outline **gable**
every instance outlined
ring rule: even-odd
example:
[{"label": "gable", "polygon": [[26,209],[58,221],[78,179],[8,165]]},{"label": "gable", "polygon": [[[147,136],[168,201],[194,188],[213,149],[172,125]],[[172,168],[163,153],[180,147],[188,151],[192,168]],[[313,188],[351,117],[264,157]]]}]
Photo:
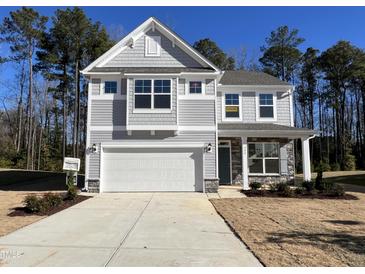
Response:
[{"label": "gable", "polygon": [[[101,67],[180,67],[199,68],[204,67],[194,59],[180,48],[179,46],[175,44],[163,34],[156,29],[150,29],[147,33],[138,38],[134,43],[133,47],[129,46],[108,62]],[[154,37],[158,36],[161,40],[160,56],[146,56],[145,48],[147,39],[145,37]]]}]

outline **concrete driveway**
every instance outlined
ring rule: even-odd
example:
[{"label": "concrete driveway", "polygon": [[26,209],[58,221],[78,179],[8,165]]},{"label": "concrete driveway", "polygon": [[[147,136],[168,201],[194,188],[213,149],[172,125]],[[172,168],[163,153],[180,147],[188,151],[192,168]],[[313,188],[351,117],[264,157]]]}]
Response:
[{"label": "concrete driveway", "polygon": [[0,266],[257,266],[261,265],[248,249],[238,240],[214,209],[204,193],[124,193],[122,194],[102,194],[12,233],[0,238]]}]

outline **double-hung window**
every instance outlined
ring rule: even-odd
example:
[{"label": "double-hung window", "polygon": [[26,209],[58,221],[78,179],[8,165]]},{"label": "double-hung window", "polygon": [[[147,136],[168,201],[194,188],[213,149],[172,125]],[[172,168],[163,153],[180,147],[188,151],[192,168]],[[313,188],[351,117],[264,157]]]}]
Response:
[{"label": "double-hung window", "polygon": [[135,108],[142,109],[150,109],[152,105],[152,81],[150,80],[136,80],[135,83]]},{"label": "double-hung window", "polygon": [[189,93],[192,94],[202,94],[202,82],[200,81],[190,81],[189,84]]},{"label": "double-hung window", "polygon": [[171,80],[135,80],[135,109],[171,109]]},{"label": "double-hung window", "polygon": [[105,81],[104,84],[104,93],[109,94],[113,94],[117,93],[117,81]]},{"label": "double-hung window", "polygon": [[239,114],[241,113],[240,106],[240,99],[239,94],[235,93],[226,93],[224,99],[224,118],[228,120],[231,119],[240,119],[241,115]]},{"label": "double-hung window", "polygon": [[260,93],[258,96],[258,109],[259,117],[257,118],[264,120],[271,120],[275,119],[275,98],[273,93]]},{"label": "double-hung window", "polygon": [[248,162],[249,168],[249,174],[279,174],[280,172],[279,148],[279,144],[275,143],[248,143],[249,156]]}]

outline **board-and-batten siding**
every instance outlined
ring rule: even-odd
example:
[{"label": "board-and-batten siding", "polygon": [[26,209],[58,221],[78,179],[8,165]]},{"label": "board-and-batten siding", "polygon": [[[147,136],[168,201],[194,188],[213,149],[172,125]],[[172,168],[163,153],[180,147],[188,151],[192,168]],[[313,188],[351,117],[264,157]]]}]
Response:
[{"label": "board-and-batten siding", "polygon": [[179,78],[178,87],[178,94],[181,95],[185,95],[185,87],[186,79]]},{"label": "board-and-batten siding", "polygon": [[[157,140],[167,142],[201,142],[207,145],[210,143],[212,144],[212,153],[204,153],[204,178],[215,178],[216,167],[215,148],[215,141],[216,139],[214,131],[190,132],[192,131],[179,132],[179,135],[174,136],[172,132],[156,132],[156,135],[151,135],[150,132],[142,131],[133,131],[132,135],[128,135],[126,131],[90,131],[90,144],[99,144],[102,142],[115,142],[117,143],[122,140]],[[100,174],[100,152],[91,154],[89,160],[89,179],[99,178]],[[99,147],[98,151],[100,151]]]},{"label": "board-and-batten siding", "polygon": [[215,100],[183,100],[179,99],[179,126],[215,126]]},{"label": "board-and-batten siding", "polygon": [[161,49],[160,56],[145,56],[145,35],[144,35],[135,41],[133,48],[129,47],[124,50],[110,61],[103,66],[108,67],[191,67],[195,68],[202,67],[198,62],[191,57],[176,45],[173,48],[173,44],[170,40],[157,30],[153,31],[151,30],[146,33],[146,35],[151,36],[161,36]]},{"label": "board-and-batten siding", "polygon": [[126,100],[108,100],[92,100],[91,105],[90,122],[91,126],[126,126]]},{"label": "board-and-batten siding", "polygon": [[[256,92],[242,92],[242,123],[255,123],[261,121],[256,121]],[[275,123],[283,125],[290,126],[290,101],[289,96],[282,92],[277,92],[277,120]],[[220,92],[218,92],[217,103],[217,119],[218,123],[222,123],[222,100],[224,100],[223,94]]]},{"label": "board-and-batten siding", "polygon": [[177,82],[177,78],[172,79],[171,94],[171,107],[172,105],[171,113],[133,113],[134,105],[134,79],[130,78],[129,81],[129,96],[128,109],[129,113],[128,124],[131,125],[176,125],[176,108],[177,102],[176,98],[177,90],[176,92]]}]

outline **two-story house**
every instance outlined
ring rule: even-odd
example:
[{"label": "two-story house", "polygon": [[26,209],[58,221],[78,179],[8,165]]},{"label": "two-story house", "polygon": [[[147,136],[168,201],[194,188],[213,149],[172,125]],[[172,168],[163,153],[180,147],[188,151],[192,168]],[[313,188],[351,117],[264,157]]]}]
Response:
[{"label": "two-story house", "polygon": [[219,185],[238,183],[247,189],[250,181],[275,182],[285,182],[293,180],[295,170],[293,140],[298,138],[302,139],[303,155],[303,167],[305,179],[310,180],[309,140],[314,134],[312,130],[295,128],[293,124],[293,86],[274,77],[260,72],[234,71],[222,71],[200,54],[174,32],[155,18],[150,18],[143,23],[99,58],[81,72],[89,79],[88,98],[87,149],[86,164],[86,188],[90,191],[99,192],[148,191],[189,191],[212,192],[217,191]]}]

